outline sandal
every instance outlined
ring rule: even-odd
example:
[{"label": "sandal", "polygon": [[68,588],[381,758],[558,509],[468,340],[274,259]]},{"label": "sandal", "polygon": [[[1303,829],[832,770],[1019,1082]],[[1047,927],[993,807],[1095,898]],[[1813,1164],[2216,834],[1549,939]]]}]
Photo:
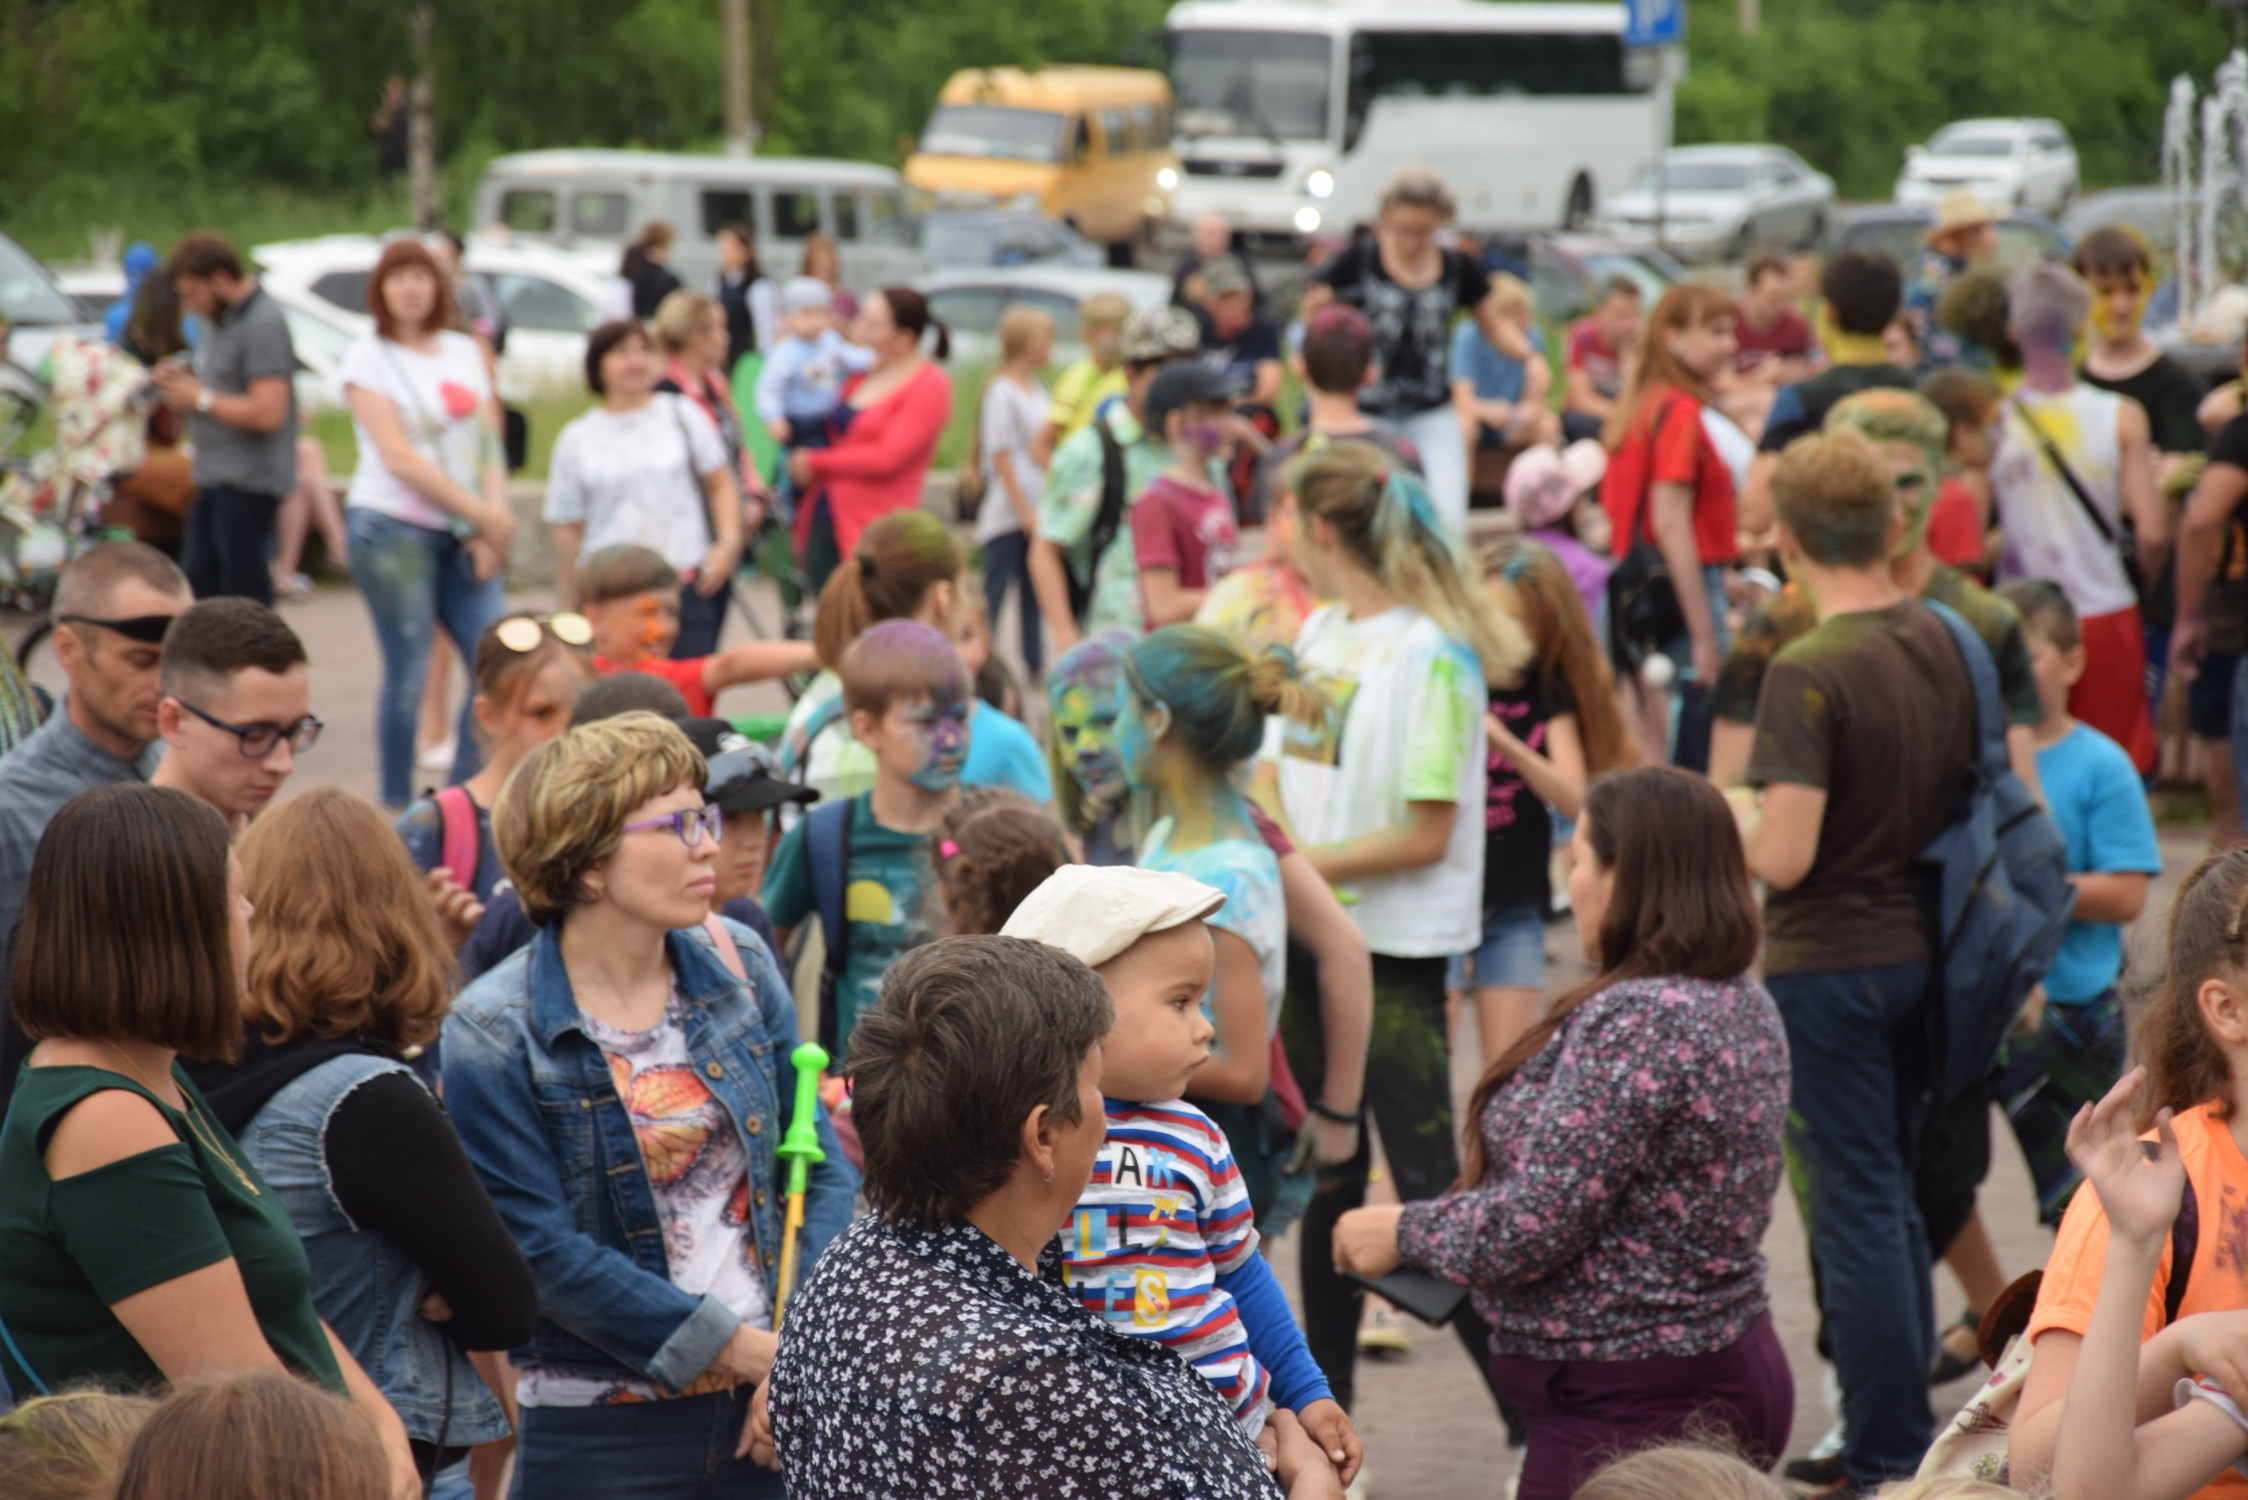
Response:
[{"label": "sandal", "polygon": [[[1940,1334],[1938,1348],[1930,1366],[1929,1379],[1931,1386],[1943,1385],[1981,1367],[1982,1361],[1979,1350],[1971,1341],[1969,1352],[1964,1356],[1953,1352]],[[1979,1332],[1982,1315],[1970,1308],[1946,1334],[1965,1329],[1971,1338]]]}]

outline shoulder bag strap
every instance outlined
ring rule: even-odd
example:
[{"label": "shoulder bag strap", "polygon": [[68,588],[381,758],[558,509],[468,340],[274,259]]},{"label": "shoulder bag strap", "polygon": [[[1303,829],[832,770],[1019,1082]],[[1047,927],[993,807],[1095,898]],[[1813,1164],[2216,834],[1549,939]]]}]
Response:
[{"label": "shoulder bag strap", "polygon": [[481,837],[474,803],[463,786],[453,785],[438,789],[434,796],[441,818],[441,861],[451,872],[456,882],[465,887],[473,887],[480,862]]},{"label": "shoulder bag strap", "polygon": [[716,955],[737,981],[747,984],[748,976],[738,949],[722,918],[715,912],[706,916],[703,926],[704,932],[716,949]]},{"label": "shoulder bag strap", "polygon": [[691,434],[684,420],[683,407],[693,399],[682,391],[673,396],[671,410],[682,440],[686,466],[694,501],[695,513],[702,518],[709,544],[715,547],[717,539],[711,522],[708,497],[701,484],[701,477],[695,469],[695,450]]},{"label": "shoulder bag strap", "polygon": [[2039,444],[2041,450],[2108,546],[2117,547],[2119,543],[2118,529],[2102,514],[2084,485],[2028,406],[2017,395],[2008,399]]}]

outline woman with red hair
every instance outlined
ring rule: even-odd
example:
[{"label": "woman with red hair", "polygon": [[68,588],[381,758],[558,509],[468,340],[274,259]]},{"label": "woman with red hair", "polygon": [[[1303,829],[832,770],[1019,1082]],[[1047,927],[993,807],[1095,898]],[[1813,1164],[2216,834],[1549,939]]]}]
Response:
[{"label": "woman with red hair", "polygon": [[[453,308],[448,280],[420,240],[402,239],[388,245],[368,277],[367,300],[376,328],[349,351],[340,373],[357,438],[358,463],[345,502],[355,578],[372,615],[385,662],[377,722],[383,803],[396,811],[411,801],[416,723],[434,632],[440,625],[466,660],[484,631],[506,608],[502,572],[515,523],[508,501],[499,412],[485,356],[473,338],[452,330]],[[478,770],[477,742],[464,707],[450,781],[459,782]]]}]

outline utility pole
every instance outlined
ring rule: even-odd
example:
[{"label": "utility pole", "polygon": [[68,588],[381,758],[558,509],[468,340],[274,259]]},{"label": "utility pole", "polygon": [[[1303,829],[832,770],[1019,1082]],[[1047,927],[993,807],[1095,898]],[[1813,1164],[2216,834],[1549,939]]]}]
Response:
[{"label": "utility pole", "polygon": [[443,228],[443,200],[436,167],[436,125],[434,91],[436,61],[434,42],[436,15],[433,0],[416,0],[408,21],[414,70],[408,97],[408,142],[410,199],[416,229],[427,234]]},{"label": "utility pole", "polygon": [[731,156],[749,156],[752,151],[756,133],[751,106],[751,21],[749,0],[722,0],[726,151]]},{"label": "utility pole", "polygon": [[1755,36],[1760,28],[1761,0],[1737,0],[1737,28],[1743,36]]}]

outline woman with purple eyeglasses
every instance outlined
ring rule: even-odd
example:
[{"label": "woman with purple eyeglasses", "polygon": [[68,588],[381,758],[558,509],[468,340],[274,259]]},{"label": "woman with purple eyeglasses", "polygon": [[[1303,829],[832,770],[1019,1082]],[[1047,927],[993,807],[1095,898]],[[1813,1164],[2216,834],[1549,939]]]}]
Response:
[{"label": "woman with purple eyeglasses", "polygon": [[[538,1280],[540,1322],[530,1343],[518,1351],[518,1492],[551,1500],[600,1497],[780,1497],[780,1478],[748,1461],[747,1413],[777,1348],[770,1315],[784,1227],[776,1151],[794,1111],[796,1019],[788,988],[766,943],[745,925],[712,915],[726,799],[705,800],[705,758],[672,722],[642,711],[579,726],[533,750],[511,775],[493,811],[494,843],[538,936],[462,992],[443,1028],[446,1103],[468,1154]],[[850,1218],[856,1180],[822,1111],[815,1127],[827,1158],[812,1170],[800,1245],[806,1269]]]}]

